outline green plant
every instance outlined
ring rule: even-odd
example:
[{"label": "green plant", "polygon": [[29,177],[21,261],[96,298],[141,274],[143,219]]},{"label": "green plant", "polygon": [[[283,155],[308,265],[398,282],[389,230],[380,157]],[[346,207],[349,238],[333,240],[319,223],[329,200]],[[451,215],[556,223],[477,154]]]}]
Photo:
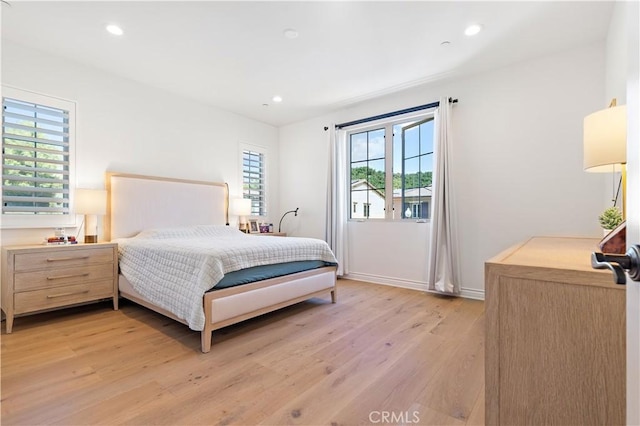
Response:
[{"label": "green plant", "polygon": [[603,229],[611,230],[615,228],[623,222],[622,212],[615,206],[606,209],[599,217],[599,221]]}]

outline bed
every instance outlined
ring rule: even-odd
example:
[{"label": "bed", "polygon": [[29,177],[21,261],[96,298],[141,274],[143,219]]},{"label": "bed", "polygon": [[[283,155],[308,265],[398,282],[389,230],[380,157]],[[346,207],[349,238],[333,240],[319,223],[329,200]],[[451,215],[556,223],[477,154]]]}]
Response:
[{"label": "bed", "polygon": [[[112,172],[108,172],[106,178],[108,212],[104,222],[105,239],[119,242],[120,260],[119,288],[120,296],[185,324],[201,333],[201,350],[205,353],[210,351],[214,330],[315,297],[330,295],[332,303],[337,302],[336,267],[329,259],[321,265],[317,264],[311,269],[234,286],[204,292],[198,296],[196,314],[203,316],[201,323],[161,302],[165,289],[140,287],[141,277],[146,277],[146,281],[156,280],[166,285],[170,279],[153,269],[141,270],[152,265],[152,260],[129,262],[123,253],[139,253],[135,256],[151,255],[147,258],[154,259],[159,254],[154,251],[164,238],[174,238],[166,247],[185,245],[187,252],[200,244],[199,240],[188,240],[185,235],[198,234],[195,239],[213,234],[227,247],[239,247],[249,244],[269,246],[269,253],[286,252],[290,255],[303,252],[305,248],[293,249],[291,244],[314,244],[314,239],[271,237],[258,237],[242,234],[233,227],[229,227],[228,209],[229,203],[227,186],[223,183],[176,179]],[[202,275],[214,277],[211,286],[218,282],[219,275],[217,271],[207,269]],[[185,255],[172,253],[169,259]],[[140,265],[140,273],[136,274],[136,265]],[[211,262],[202,260],[208,266]],[[326,243],[315,240],[320,245]]]}]

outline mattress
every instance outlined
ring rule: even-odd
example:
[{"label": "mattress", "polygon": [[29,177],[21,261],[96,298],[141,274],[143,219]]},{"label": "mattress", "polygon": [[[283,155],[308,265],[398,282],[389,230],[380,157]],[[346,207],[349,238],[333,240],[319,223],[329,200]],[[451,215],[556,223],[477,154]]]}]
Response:
[{"label": "mattress", "polygon": [[120,271],[132,285],[133,289],[151,303],[170,312],[178,318],[185,321],[192,330],[203,330],[205,320],[202,304],[204,293],[217,286],[226,275],[244,269],[292,262],[317,261],[333,264],[338,263],[325,241],[308,238],[259,238],[241,233],[237,229],[226,226],[199,226],[146,230],[132,238],[117,239]]},{"label": "mattress", "polygon": [[336,264],[317,260],[310,261],[305,261],[291,262],[279,264],[258,266],[228,273],[209,291],[213,291],[268,279],[319,268]]}]

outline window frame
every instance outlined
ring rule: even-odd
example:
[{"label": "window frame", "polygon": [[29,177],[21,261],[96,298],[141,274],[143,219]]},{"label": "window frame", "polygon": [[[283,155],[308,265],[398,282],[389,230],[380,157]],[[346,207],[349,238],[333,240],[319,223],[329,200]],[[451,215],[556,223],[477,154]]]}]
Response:
[{"label": "window frame", "polygon": [[[245,169],[244,168],[244,155],[245,151],[259,154],[263,156],[262,165],[263,169],[262,176],[262,196],[263,200],[262,207],[262,214],[253,214],[253,211],[248,217],[264,218],[268,217],[268,210],[269,206],[268,199],[268,191],[269,185],[268,180],[268,169],[269,153],[266,147],[256,145],[241,143],[239,147],[240,179],[240,191],[242,198],[248,198],[245,193],[244,180]],[[252,210],[253,208],[253,202],[252,204]]]},{"label": "window frame", "polygon": [[[67,181],[69,192],[68,200],[69,204],[69,212],[61,214],[34,214],[30,215],[16,214],[6,214],[0,211],[0,229],[17,229],[63,227],[77,227],[77,216],[74,212],[74,190],[76,186],[76,147],[77,103],[78,102],[2,84],[2,99],[7,98],[68,111],[69,116],[68,134],[68,163],[69,172]],[[4,156],[3,158],[3,172],[4,170]]]},{"label": "window frame", "polygon": [[[360,218],[352,218],[351,208],[349,209],[347,221],[358,222],[375,221],[379,222],[426,223],[431,222],[431,217],[425,218],[404,218],[401,211],[394,219],[393,201],[393,126],[410,121],[435,120],[436,107],[431,109],[418,111],[344,128],[346,144],[345,145],[346,152],[348,207],[353,205],[351,186],[351,148],[350,141],[351,135],[378,129],[384,129],[385,147],[385,188],[390,188],[391,192],[385,189],[385,198],[384,203],[385,213],[384,218],[372,218],[368,217]],[[431,207],[431,201],[429,201],[429,207]]]}]

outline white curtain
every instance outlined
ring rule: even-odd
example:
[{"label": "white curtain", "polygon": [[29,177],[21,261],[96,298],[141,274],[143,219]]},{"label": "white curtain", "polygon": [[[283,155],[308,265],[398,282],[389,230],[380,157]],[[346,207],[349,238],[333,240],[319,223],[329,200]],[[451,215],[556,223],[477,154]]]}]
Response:
[{"label": "white curtain", "polygon": [[331,248],[338,261],[338,275],[342,276],[348,273],[347,238],[347,171],[346,132],[335,129],[335,125],[332,124],[327,131],[329,140],[329,163],[327,187],[327,203],[325,239]]},{"label": "white curtain", "polygon": [[428,290],[449,294],[460,294],[456,214],[453,200],[451,152],[452,148],[450,117],[451,105],[447,97],[442,97],[435,115],[434,166],[432,188],[432,204],[428,267]]}]

